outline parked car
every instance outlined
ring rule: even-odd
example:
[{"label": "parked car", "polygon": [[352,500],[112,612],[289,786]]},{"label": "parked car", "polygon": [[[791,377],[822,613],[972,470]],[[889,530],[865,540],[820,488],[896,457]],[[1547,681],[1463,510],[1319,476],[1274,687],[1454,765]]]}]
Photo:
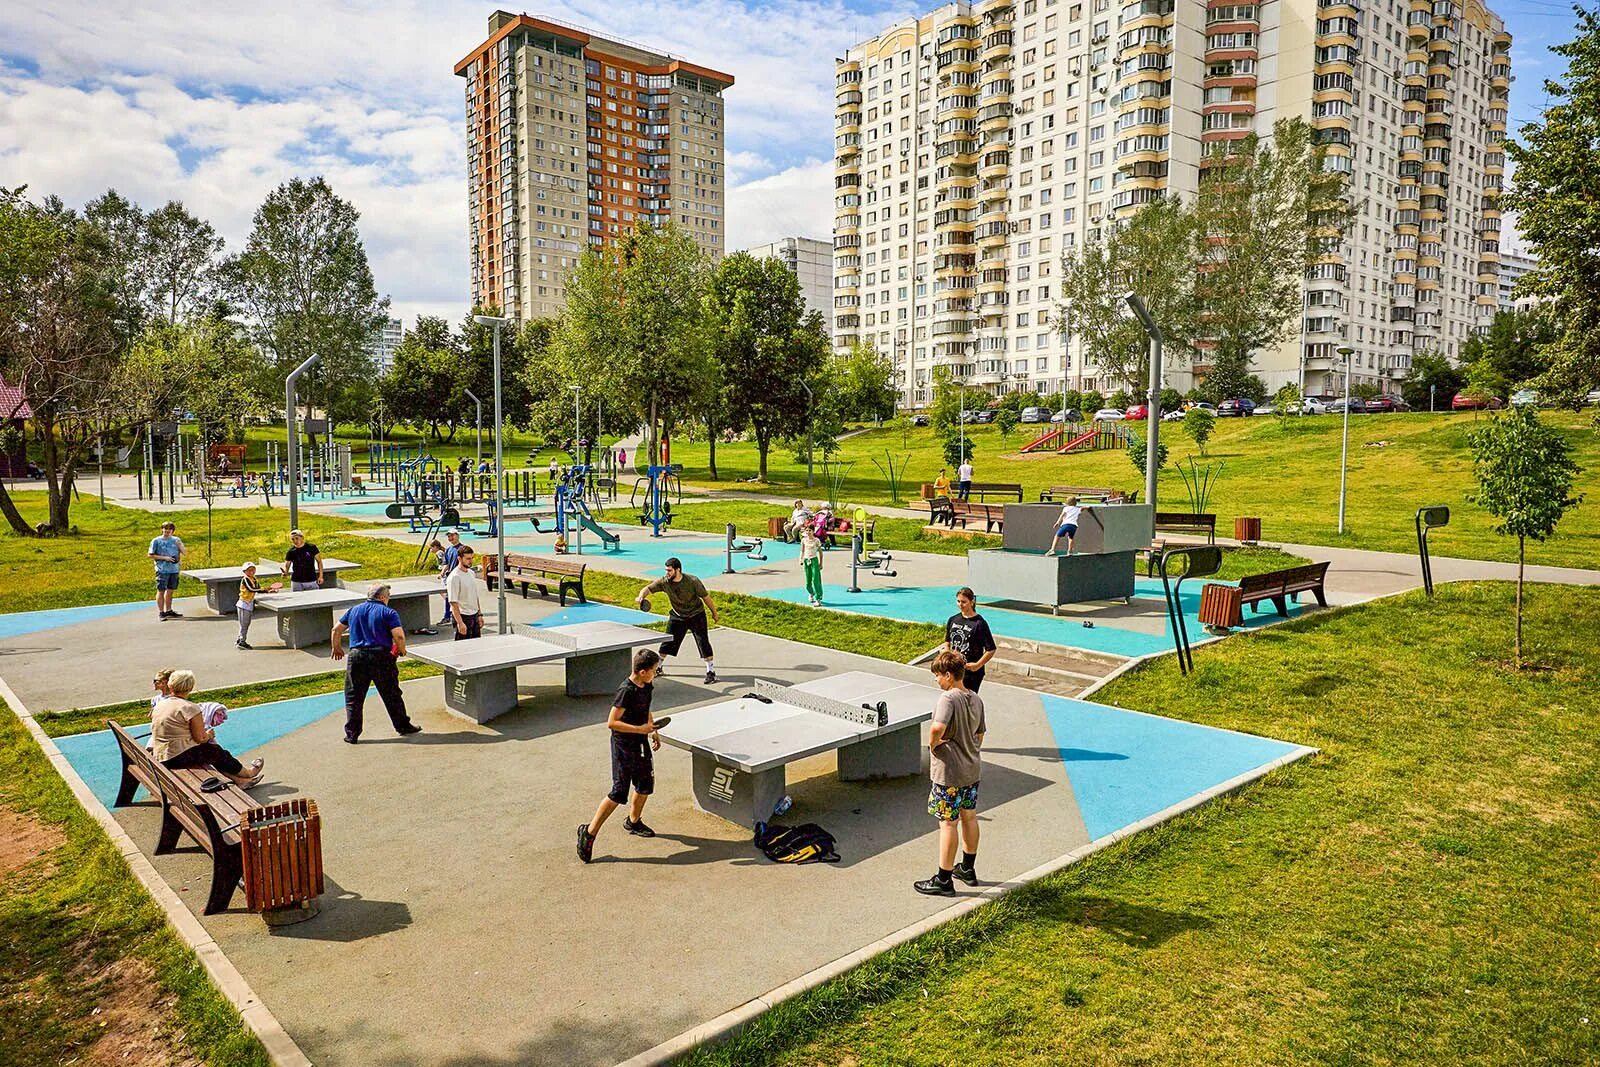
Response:
[{"label": "parked car", "polygon": [[1365,402],[1365,408],[1368,413],[1393,413],[1398,409],[1393,396],[1380,395]]},{"label": "parked car", "polygon": [[1452,410],[1478,410],[1482,409],[1499,410],[1503,405],[1498,397],[1491,397],[1485,402],[1482,398],[1470,395],[1464,392],[1459,392],[1452,397],[1451,406]]},{"label": "parked car", "polygon": [[1124,418],[1128,421],[1143,421],[1148,419],[1149,415],[1148,406],[1145,404],[1132,404],[1124,412]]},{"label": "parked car", "polygon": [[1253,414],[1265,416],[1276,415],[1277,411],[1276,407],[1270,403],[1266,403],[1255,408]]},{"label": "parked car", "polygon": [[1048,421],[1050,414],[1046,409],[1037,406],[1024,408],[1021,412],[1018,420],[1022,423],[1042,423]]},{"label": "parked car", "polygon": [[1165,411],[1161,416],[1161,422],[1180,422],[1185,418],[1187,411],[1182,409]]},{"label": "parked car", "polygon": [[1512,407],[1527,406],[1539,406],[1539,400],[1538,393],[1532,389],[1521,389],[1512,394],[1509,401]]},{"label": "parked car", "polygon": [[1315,415],[1324,414],[1329,411],[1332,398],[1325,398],[1314,396],[1307,396],[1289,407],[1290,414],[1304,414]]},{"label": "parked car", "polygon": [[1057,411],[1051,414],[1049,421],[1054,424],[1059,424],[1065,422],[1077,424],[1083,421],[1082,413],[1077,409],[1069,408],[1064,411]]},{"label": "parked car", "polygon": [[918,427],[925,427],[929,425],[929,417],[925,414],[914,414],[912,417],[912,425]]},{"label": "parked car", "polygon": [[1347,406],[1350,413],[1355,414],[1364,413],[1367,409],[1364,401],[1354,396],[1346,398],[1336,398],[1327,405],[1328,412],[1334,414],[1344,414]]},{"label": "parked car", "polygon": [[1233,416],[1248,417],[1255,411],[1256,406],[1254,402],[1247,398],[1241,398],[1224,399],[1217,407],[1216,414],[1220,417],[1229,417]]},{"label": "parked car", "polygon": [[1600,389],[1595,389],[1586,394],[1585,399],[1586,405],[1600,405]]},{"label": "parked car", "polygon": [[976,413],[973,422],[980,424],[989,424],[995,422],[997,417],[997,411],[993,409],[984,409]]},{"label": "parked car", "polygon": [[1113,421],[1124,421],[1125,417],[1124,412],[1119,409],[1106,407],[1097,410],[1092,417],[1092,421],[1096,422]]},{"label": "parked car", "polygon": [[1196,408],[1207,411],[1214,415],[1218,412],[1216,405],[1203,401],[1189,401],[1185,402],[1183,410],[1186,412]]}]

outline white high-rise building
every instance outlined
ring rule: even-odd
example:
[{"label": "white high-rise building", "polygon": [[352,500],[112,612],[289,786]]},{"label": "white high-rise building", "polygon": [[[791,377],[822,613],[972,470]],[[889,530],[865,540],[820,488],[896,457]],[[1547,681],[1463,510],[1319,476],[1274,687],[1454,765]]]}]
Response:
[{"label": "white high-rise building", "polygon": [[[1194,195],[1208,145],[1271,129],[1276,119],[1299,115],[1313,125],[1334,169],[1349,174],[1357,215],[1346,240],[1333,242],[1306,276],[1304,314],[1297,335],[1276,350],[1257,352],[1254,369],[1272,387],[1299,379],[1312,394],[1342,390],[1343,347],[1351,348],[1353,380],[1396,389],[1416,351],[1454,352],[1497,308],[1500,210],[1511,39],[1500,19],[1474,0],[1287,0],[1222,4],[1200,0],[963,0],[891,26],[836,61],[835,347],[868,337],[893,358],[903,404],[926,405],[936,365],[987,391],[1121,388],[1057,331],[1060,256],[1161,195]],[[1183,389],[1208,369],[1202,360],[1168,370],[1169,383]]]},{"label": "white high-rise building", "polygon": [[392,365],[394,353],[402,341],[404,334],[402,320],[397,318],[390,318],[377,331],[368,347],[368,354],[372,361],[375,376],[380,378],[386,375]]},{"label": "white high-rise building", "polygon": [[779,258],[797,278],[808,312],[815,310],[823,316],[831,335],[833,327],[833,252],[831,244],[825,240],[802,237],[786,237],[770,243],[752,247],[744,250],[756,259]]}]

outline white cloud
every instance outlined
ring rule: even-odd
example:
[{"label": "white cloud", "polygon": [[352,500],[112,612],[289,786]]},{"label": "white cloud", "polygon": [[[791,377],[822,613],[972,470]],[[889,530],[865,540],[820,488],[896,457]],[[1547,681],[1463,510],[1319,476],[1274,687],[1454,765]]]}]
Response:
[{"label": "white cloud", "polygon": [[[467,302],[466,183],[461,83],[450,70],[483,36],[491,4],[353,0],[333,4],[288,0],[268,5],[216,4],[197,18],[192,4],[166,0],[97,7],[89,19],[80,10],[16,0],[7,5],[0,71],[0,185],[26,184],[77,205],[113,186],[147,207],[177,198],[216,225],[233,248],[243,242],[255,207],[272,187],[296,175],[322,174],[362,213],[362,230],[380,289],[393,295],[395,311],[409,320],[419,313],[463,314]],[[539,9],[548,16],[649,45],[733,75],[737,84],[727,93],[728,237],[730,249],[793,234],[827,236],[832,223],[833,59],[854,42],[915,9],[894,4],[860,15],[840,1],[647,0],[629,5],[575,0]]]}]

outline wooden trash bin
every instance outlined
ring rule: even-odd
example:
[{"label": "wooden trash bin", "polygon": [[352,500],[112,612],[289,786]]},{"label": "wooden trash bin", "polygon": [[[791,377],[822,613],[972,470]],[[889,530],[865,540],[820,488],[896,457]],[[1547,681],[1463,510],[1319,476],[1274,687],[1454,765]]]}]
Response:
[{"label": "wooden trash bin", "polygon": [[316,900],[324,891],[320,814],[313,799],[299,798],[251,809],[241,815],[240,827],[243,879],[248,910],[260,912],[269,926],[287,925],[314,917],[318,911]]},{"label": "wooden trash bin", "polygon": [[767,535],[768,539],[783,540],[783,526],[785,519],[780,516],[770,516],[767,521]]},{"label": "wooden trash bin", "polygon": [[1203,587],[1199,615],[1200,622],[1205,626],[1227,629],[1242,625],[1242,602],[1240,589],[1236,586],[1208,583]]},{"label": "wooden trash bin", "polygon": [[1259,517],[1235,517],[1234,536],[1235,540],[1243,544],[1252,545],[1259,543],[1261,535],[1261,521]]}]

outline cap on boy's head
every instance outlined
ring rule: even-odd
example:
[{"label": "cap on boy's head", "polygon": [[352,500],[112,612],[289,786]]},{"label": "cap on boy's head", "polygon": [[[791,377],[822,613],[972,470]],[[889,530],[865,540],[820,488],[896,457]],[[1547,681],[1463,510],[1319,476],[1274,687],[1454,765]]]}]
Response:
[{"label": "cap on boy's head", "polygon": [[664,568],[674,570],[682,570],[682,565],[678,557],[669,557],[664,562]]},{"label": "cap on boy's head", "polygon": [[290,532],[290,538],[302,538],[305,536],[302,530],[298,529],[292,529]]},{"label": "cap on boy's head", "polygon": [[245,572],[255,571],[257,564],[252,561],[245,561],[241,566],[241,570]]},{"label": "cap on boy's head", "polygon": [[447,538],[453,541],[459,540],[459,532],[455,530],[451,530],[446,533]]}]

